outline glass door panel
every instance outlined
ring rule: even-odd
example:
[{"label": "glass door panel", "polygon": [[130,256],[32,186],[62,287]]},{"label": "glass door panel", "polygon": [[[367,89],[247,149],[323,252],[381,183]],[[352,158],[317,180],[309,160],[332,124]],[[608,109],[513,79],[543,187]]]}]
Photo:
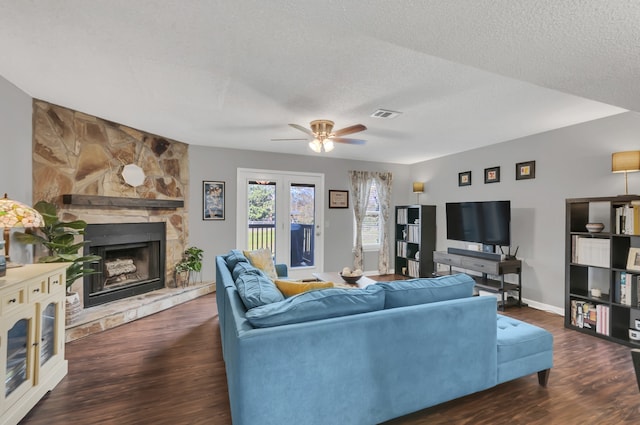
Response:
[{"label": "glass door panel", "polygon": [[5,398],[7,398],[22,384],[29,378],[28,363],[29,358],[28,353],[28,342],[31,324],[29,319],[19,319],[7,333],[6,346],[7,361],[5,379]]},{"label": "glass door panel", "polygon": [[248,213],[247,231],[248,238],[247,245],[249,250],[253,250],[265,248],[270,250],[272,253],[276,253],[276,234],[275,230],[276,216],[276,184],[274,181],[260,180],[250,180],[247,187],[248,201],[246,206]]},{"label": "glass door panel", "polygon": [[48,360],[54,356],[56,343],[55,338],[56,310],[56,303],[52,302],[47,305],[47,306],[42,312],[41,316],[40,355],[40,366],[44,365]]},{"label": "glass door panel", "polygon": [[290,188],[290,268],[314,266],[315,262],[314,244],[315,226],[315,195],[316,197],[315,185],[309,184],[291,183]]}]

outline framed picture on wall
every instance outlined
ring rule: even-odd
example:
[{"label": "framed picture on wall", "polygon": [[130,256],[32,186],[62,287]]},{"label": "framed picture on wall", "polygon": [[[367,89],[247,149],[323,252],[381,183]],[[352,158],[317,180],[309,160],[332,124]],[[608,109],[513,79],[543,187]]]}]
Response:
[{"label": "framed picture on wall", "polygon": [[344,190],[329,190],[329,208],[349,208],[349,202],[348,191]]},{"label": "framed picture on wall", "polygon": [[203,220],[225,220],[225,181],[203,181]]},{"label": "framed picture on wall", "polygon": [[458,176],[458,186],[470,186],[472,181],[471,180],[471,171],[467,171],[463,172],[460,172]]},{"label": "framed picture on wall", "polygon": [[498,165],[497,167],[493,167],[487,168],[484,170],[485,174],[485,184],[490,183],[495,183],[500,181],[500,168]]},{"label": "framed picture on wall", "polygon": [[527,162],[516,163],[516,180],[535,179],[535,161],[525,161]]}]

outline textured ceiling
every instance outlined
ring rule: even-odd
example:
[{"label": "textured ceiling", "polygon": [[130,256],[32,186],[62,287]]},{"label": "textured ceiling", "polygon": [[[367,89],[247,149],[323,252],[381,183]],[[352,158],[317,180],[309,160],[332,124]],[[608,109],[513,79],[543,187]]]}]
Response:
[{"label": "textured ceiling", "polygon": [[[191,144],[314,155],[304,142],[270,140],[305,136],[287,123],[307,124],[314,119],[334,119],[337,129],[362,122],[369,130],[352,136],[368,140],[365,146],[338,145],[327,157],[361,159],[408,164],[633,110],[640,112],[640,2],[617,0],[452,0],[426,1],[196,0],[170,1],[148,0],[77,0],[31,1],[0,0],[0,75],[34,97]],[[386,120],[369,117],[378,107],[404,112],[398,117]]]}]

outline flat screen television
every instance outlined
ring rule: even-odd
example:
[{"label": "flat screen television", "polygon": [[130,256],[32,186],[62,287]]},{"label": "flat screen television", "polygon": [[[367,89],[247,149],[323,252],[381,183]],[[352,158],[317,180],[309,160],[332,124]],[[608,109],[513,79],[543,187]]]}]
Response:
[{"label": "flat screen television", "polygon": [[487,245],[510,246],[510,222],[511,216],[510,201],[484,201],[482,202],[470,202],[446,203],[447,239],[452,240],[481,243]]}]

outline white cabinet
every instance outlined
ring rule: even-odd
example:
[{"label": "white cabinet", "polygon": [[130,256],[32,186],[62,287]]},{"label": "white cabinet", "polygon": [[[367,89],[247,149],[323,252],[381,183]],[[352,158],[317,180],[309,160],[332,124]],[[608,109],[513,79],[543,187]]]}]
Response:
[{"label": "white cabinet", "polygon": [[68,264],[57,263],[53,264],[35,264],[7,270],[6,276],[0,278],[0,384],[0,425],[17,424],[46,393],[54,388],[67,373],[67,362],[64,358],[65,329],[64,325],[65,287],[65,272]]}]

